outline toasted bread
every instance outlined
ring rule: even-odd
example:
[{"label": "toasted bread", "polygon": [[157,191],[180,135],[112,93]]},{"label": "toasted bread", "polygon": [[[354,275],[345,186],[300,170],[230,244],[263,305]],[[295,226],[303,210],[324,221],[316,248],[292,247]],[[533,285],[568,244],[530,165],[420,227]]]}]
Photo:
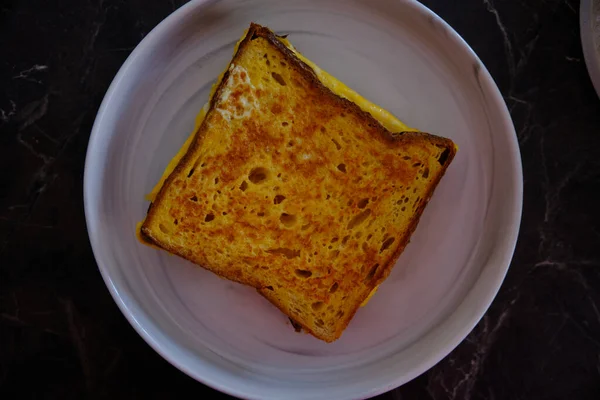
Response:
[{"label": "toasted bread", "polygon": [[330,342],[338,339],[361,304],[388,275],[416,227],[423,210],[455,154],[456,147],[451,140],[420,132],[390,132],[377,120],[354,103],[335,94],[320,81],[314,69],[301,60],[293,48],[266,28],[252,24],[239,46],[229,66],[215,90],[204,119],[184,155],[160,188],[141,227],[141,235],[147,242],[187,259],[225,278],[252,286],[294,321],[318,338]]}]

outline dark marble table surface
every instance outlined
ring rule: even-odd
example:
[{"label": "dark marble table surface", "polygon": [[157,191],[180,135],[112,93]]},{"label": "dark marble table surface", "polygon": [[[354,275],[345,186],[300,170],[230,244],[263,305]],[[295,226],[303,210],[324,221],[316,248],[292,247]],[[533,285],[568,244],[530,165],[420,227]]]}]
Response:
[{"label": "dark marble table surface", "polygon": [[[192,380],[162,359],[136,334],[118,310],[100,276],[88,240],[84,218],[82,192],[84,157],[93,120],[106,89],[128,54],[152,28],[185,1],[175,0],[2,0],[0,10],[0,398],[146,398],[180,398],[190,389],[195,395],[228,398]],[[434,368],[403,387],[379,397],[389,399],[600,399],[600,102],[587,75],[579,37],[578,2],[570,0],[431,0],[423,2],[451,24],[477,52],[499,85],[513,117],[521,149],[524,172],[524,211],[520,236],[512,266],[496,300],[476,328],[460,346]]]}]

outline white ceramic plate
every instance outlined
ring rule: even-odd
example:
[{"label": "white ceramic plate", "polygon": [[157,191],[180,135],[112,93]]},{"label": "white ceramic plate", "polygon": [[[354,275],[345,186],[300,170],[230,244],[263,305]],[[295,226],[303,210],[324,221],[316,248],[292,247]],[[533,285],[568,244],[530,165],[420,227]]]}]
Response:
[{"label": "white ceramic plate", "polygon": [[[240,397],[268,399],[317,399],[366,398],[389,390],[414,378],[442,359],[467,335],[488,308],[505,275],[515,246],[521,214],[522,184],[520,158],[514,130],[505,104],[488,72],[465,42],[442,20],[420,4],[410,1],[274,1],[222,1],[189,2],[154,29],[131,54],[111,85],[98,114],[88,148],[85,173],[85,208],[90,238],[100,270],[113,297],[136,330],[161,355],[189,375],[213,387]],[[194,117],[207,99],[210,86],[231,58],[234,44],[251,20],[268,26],[280,33],[288,33],[293,44],[306,56],[368,98],[386,108],[412,126],[453,139],[461,148],[433,197],[412,240],[387,281],[366,307],[360,309],[340,340],[330,345],[293,330],[286,317],[251,289],[221,279],[181,259],[139,244],[134,235],[135,223],[144,217],[148,204],[144,198],[191,131]]]}]

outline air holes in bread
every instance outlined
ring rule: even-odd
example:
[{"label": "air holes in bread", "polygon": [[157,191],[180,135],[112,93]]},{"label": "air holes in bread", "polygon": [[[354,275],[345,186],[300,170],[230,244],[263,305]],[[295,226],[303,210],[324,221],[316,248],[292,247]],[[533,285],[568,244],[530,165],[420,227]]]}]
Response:
[{"label": "air holes in bread", "polygon": [[337,168],[338,170],[344,173],[348,172],[346,170],[346,165],[343,163],[342,163],[337,166]]},{"label": "air holes in bread", "polygon": [[350,238],[350,235],[345,236],[342,240],[342,244],[345,245]]},{"label": "air holes in bread", "polygon": [[379,266],[379,264],[375,264],[370,270],[369,272],[364,279],[365,284],[366,283],[372,280],[376,273]]},{"label": "air holes in bread", "polygon": [[447,148],[445,148],[442,152],[438,158],[438,163],[439,161],[440,165],[444,166],[448,159],[450,152],[451,151]]},{"label": "air holes in bread", "polygon": [[349,222],[347,226],[347,229],[353,229],[358,226],[365,222],[368,217],[369,217],[371,213],[371,209],[366,209],[352,218]]},{"label": "air holes in bread", "polygon": [[168,234],[169,232],[169,231],[165,225],[161,224],[159,224],[159,228],[163,233]]},{"label": "air holes in bread", "polygon": [[294,215],[289,214],[285,213],[281,213],[280,220],[283,225],[289,228],[289,227],[293,227],[296,223],[298,218]]},{"label": "air holes in bread", "polygon": [[338,290],[339,286],[337,282],[336,282],[330,287],[329,292],[329,293],[333,294],[334,293]]},{"label": "air holes in bread", "polygon": [[361,200],[357,203],[358,208],[363,209],[366,207],[369,202],[369,200],[370,199],[366,198]]},{"label": "air holes in bread", "polygon": [[430,171],[428,167],[426,167],[423,172],[422,175],[423,178],[428,178],[429,174]]},{"label": "air holes in bread", "polygon": [[395,238],[391,237],[386,239],[385,239],[380,249],[380,253],[382,252],[391,246],[395,240]]},{"label": "air holes in bread", "polygon": [[245,191],[247,189],[248,185],[246,181],[243,181],[240,185],[240,187],[239,187],[241,191]]},{"label": "air holes in bread", "polygon": [[339,150],[343,147],[339,144],[339,142],[334,139],[331,139],[335,146],[337,150]]},{"label": "air holes in bread", "polygon": [[195,195],[191,197],[190,200],[194,202],[198,202],[198,197]]},{"label": "air holes in bread", "polygon": [[276,255],[282,255],[284,256],[288,259],[292,259],[300,256],[300,250],[295,250],[287,248],[274,248],[276,249],[267,250],[268,253]]},{"label": "air holes in bread", "polygon": [[189,172],[187,176],[189,178],[192,176],[195,170],[193,167]]},{"label": "air holes in bread", "polygon": [[253,184],[258,184],[266,180],[268,176],[268,170],[262,167],[258,167],[251,170],[249,175],[248,178]]},{"label": "air holes in bread", "polygon": [[214,214],[207,214],[205,217],[205,222],[210,222],[210,221],[214,220],[215,217]]},{"label": "air holes in bread", "polygon": [[297,269],[295,271],[296,276],[297,276],[300,278],[306,279],[312,276],[312,272],[307,270]]},{"label": "air holes in bread", "polygon": [[313,303],[312,302],[311,309],[312,307],[313,311],[317,311],[317,312],[324,308],[324,302],[320,301],[318,301]]},{"label": "air holes in bread", "polygon": [[276,195],[274,198],[274,204],[279,204],[283,202],[286,198],[285,196],[281,195]]},{"label": "air holes in bread", "polygon": [[283,121],[281,125],[285,127],[289,125],[290,124],[286,121]]},{"label": "air holes in bread", "polygon": [[271,74],[274,80],[278,83],[283,86],[286,86],[287,84],[283,77],[279,74],[275,72],[272,72]]}]

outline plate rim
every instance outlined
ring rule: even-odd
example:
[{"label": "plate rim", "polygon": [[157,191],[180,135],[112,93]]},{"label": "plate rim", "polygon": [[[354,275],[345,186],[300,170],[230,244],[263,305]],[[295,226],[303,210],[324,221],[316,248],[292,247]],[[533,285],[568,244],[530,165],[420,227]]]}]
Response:
[{"label": "plate rim", "polygon": [[592,84],[599,98],[600,98],[600,54],[598,54],[595,48],[596,45],[593,33],[592,21],[593,13],[593,0],[582,0],[580,6],[580,33],[582,45],[582,49],[587,70]]},{"label": "plate rim", "polygon": [[[105,264],[101,251],[101,235],[94,230],[96,213],[92,207],[92,194],[97,184],[91,178],[97,164],[104,159],[94,150],[103,139],[104,121],[109,113],[111,100],[123,80],[141,52],[155,43],[166,32],[188,13],[198,11],[218,0],[192,0],[171,13],[149,32],[126,59],[108,88],[96,116],[90,136],[86,153],[83,190],[86,225],[93,253],[101,275],[113,299],[127,320],[150,347],[171,364],[192,378],[212,388],[233,396],[247,398],[264,398],[268,397],[266,392],[249,393],[207,377],[190,368],[173,354],[159,334],[150,332],[130,308]],[[484,316],[498,292],[509,269],[516,245],[522,216],[523,188],[522,162],[517,138],[513,123],[505,102],[496,84],[486,67],[466,41],[444,20],[424,5],[414,0],[403,0],[407,5],[443,26],[452,39],[465,49],[480,67],[479,79],[487,88],[492,97],[489,103],[495,106],[499,116],[506,127],[507,153],[515,162],[511,163],[511,172],[514,177],[511,216],[511,220],[506,226],[506,238],[502,252],[502,269],[496,272],[493,289],[482,296],[473,313],[474,317],[453,335],[453,339],[426,355],[417,366],[388,384],[368,389],[356,394],[357,397],[378,395],[407,383],[436,365],[462,342]],[[465,299],[462,299],[456,309],[445,318],[450,319]],[[177,345],[182,345],[174,340]]]}]

